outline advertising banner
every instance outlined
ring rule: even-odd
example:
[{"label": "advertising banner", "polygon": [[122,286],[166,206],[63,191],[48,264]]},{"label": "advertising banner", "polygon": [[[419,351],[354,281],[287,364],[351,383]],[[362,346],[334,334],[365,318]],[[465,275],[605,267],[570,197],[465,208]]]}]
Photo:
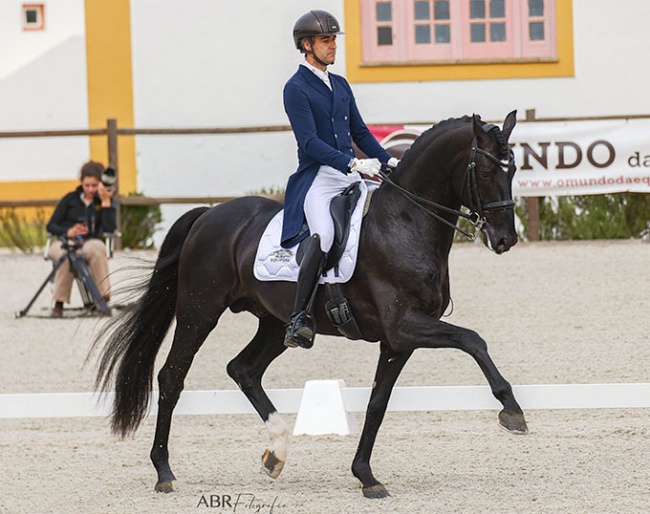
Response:
[{"label": "advertising banner", "polygon": [[621,120],[518,123],[510,139],[516,159],[518,170],[513,181],[513,194],[518,196],[577,195],[631,192],[650,193],[650,120]]},{"label": "advertising banner", "polygon": [[[578,195],[631,192],[650,193],[650,119],[546,122],[518,122],[510,138],[518,170],[513,181],[513,196]],[[429,126],[390,126],[394,133],[386,135],[387,126],[370,127],[385,147],[392,141],[404,143],[403,133],[418,135]]]}]

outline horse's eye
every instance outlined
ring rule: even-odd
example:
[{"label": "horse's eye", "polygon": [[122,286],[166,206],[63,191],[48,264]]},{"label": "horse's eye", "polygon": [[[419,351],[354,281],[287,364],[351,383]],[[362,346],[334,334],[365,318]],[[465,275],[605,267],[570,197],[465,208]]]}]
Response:
[{"label": "horse's eye", "polygon": [[491,169],[486,167],[487,168],[480,167],[478,170],[478,174],[480,179],[483,180],[490,180],[492,176],[492,171]]}]

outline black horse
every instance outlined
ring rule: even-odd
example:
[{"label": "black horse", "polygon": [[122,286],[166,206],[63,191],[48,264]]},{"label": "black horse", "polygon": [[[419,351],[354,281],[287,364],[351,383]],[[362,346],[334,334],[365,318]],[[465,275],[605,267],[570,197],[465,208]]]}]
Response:
[{"label": "black horse", "polygon": [[[516,112],[509,113],[502,128],[482,122],[478,116],[445,120],[423,133],[406,153],[397,168],[375,192],[363,224],[358,262],[352,279],[342,286],[365,340],[380,343],[380,356],[362,433],[351,471],[361,482],[364,496],[377,499],[390,494],[374,476],[370,464],[372,449],[395,382],[412,353],[419,348],[455,348],[470,354],[481,368],[495,397],[504,405],[498,417],[500,426],[513,433],[527,433],[525,418],[511,388],[488,355],[486,343],[476,332],[439,321],[450,301],[448,259],[459,215],[465,215],[480,229],[486,245],[500,255],[517,243],[510,185],[516,168],[507,141],[516,122]],[[252,312],[260,321],[254,339],[226,366],[229,373],[270,429],[270,444],[262,458],[265,471],[275,479],[284,466],[289,430],[261,386],[262,377],[269,364],[286,350],[283,340],[293,303],[295,284],[286,282],[261,282],[253,277],[253,264],[258,243],[265,226],[283,206],[276,201],[249,196],[210,208],[195,208],[178,219],[167,234],[144,294],[97,339],[94,346],[101,349],[96,387],[115,391],[112,419],[112,431],[124,436],[135,431],[149,409],[155,358],[175,315],[177,322],[172,346],[159,375],[159,408],[151,458],[158,474],[156,491],[172,492],[173,475],[168,460],[168,440],[173,412],[195,354],[226,309]],[[339,335],[324,313],[325,297],[322,287],[316,298],[314,310],[318,334]],[[470,209],[470,214],[460,213],[461,204]]]}]

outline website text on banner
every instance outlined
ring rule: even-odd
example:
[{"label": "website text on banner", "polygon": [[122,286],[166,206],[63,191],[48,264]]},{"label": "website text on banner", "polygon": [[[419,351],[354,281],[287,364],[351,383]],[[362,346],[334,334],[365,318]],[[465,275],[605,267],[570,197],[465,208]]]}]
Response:
[{"label": "website text on banner", "polygon": [[650,193],[650,120],[622,120],[566,122],[539,122],[519,124],[511,137],[518,167],[518,171],[513,182],[513,194],[520,196],[575,195],[630,192]]},{"label": "website text on banner", "polygon": [[[617,120],[569,121],[557,122],[519,122],[510,139],[518,168],[513,184],[514,196],[578,195],[632,192],[637,193],[650,193],[650,119],[630,120],[623,119]],[[371,127],[373,133],[382,128],[375,136],[384,144],[398,137],[403,130],[417,135],[428,128],[420,125],[396,126],[392,135],[386,135],[386,126]]]}]

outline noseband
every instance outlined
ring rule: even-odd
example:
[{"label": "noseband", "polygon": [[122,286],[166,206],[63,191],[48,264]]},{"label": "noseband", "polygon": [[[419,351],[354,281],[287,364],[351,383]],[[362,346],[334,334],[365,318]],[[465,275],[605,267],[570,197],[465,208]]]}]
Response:
[{"label": "noseband", "polygon": [[[483,155],[496,164],[507,174],[514,161],[514,153],[510,149],[507,161],[499,159],[489,152],[479,147],[476,136],[473,137],[469,162],[466,169],[466,181],[470,194],[470,212],[466,213],[423,198],[395,183],[388,175],[395,169],[386,164],[382,165],[382,170],[379,174],[383,181],[398,189],[408,200],[437,220],[459,232],[471,240],[475,240],[486,221],[485,213],[510,209],[514,209],[515,203],[512,199],[486,203],[482,201],[478,187],[476,157],[477,153]],[[447,220],[435,212],[431,211],[428,206],[466,219],[476,228],[473,233],[468,232]],[[499,129],[495,124],[485,124],[482,129],[487,133],[494,129]]]}]

